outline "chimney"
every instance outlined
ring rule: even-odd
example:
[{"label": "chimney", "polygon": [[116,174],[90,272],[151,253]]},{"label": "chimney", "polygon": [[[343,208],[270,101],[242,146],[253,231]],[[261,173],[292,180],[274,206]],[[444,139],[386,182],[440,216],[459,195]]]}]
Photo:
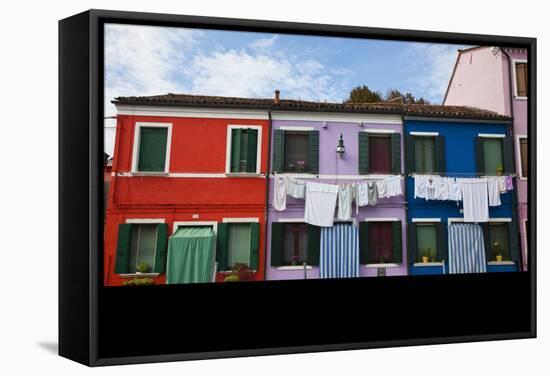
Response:
[{"label": "chimney", "polygon": [[275,90],[274,104],[278,105],[280,102],[280,92],[279,90]]}]

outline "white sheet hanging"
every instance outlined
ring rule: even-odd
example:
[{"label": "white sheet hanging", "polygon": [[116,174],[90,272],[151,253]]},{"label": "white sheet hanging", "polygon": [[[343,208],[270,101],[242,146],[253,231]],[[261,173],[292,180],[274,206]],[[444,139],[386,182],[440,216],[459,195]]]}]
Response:
[{"label": "white sheet hanging", "polygon": [[337,219],[346,221],[351,219],[352,213],[353,189],[353,184],[343,184],[339,186],[338,197],[338,210]]},{"label": "white sheet hanging", "polygon": [[287,177],[287,185],[286,187],[287,195],[297,199],[304,199],[305,197],[306,186],[306,182],[304,181],[289,177],[288,179]]},{"label": "white sheet hanging", "polygon": [[488,198],[489,206],[493,207],[496,206],[500,206],[501,204],[500,196],[499,181],[499,177],[495,176],[491,177],[488,177]]},{"label": "white sheet hanging", "polygon": [[336,185],[325,184],[312,182],[306,182],[305,209],[304,219],[306,223],[323,227],[329,227],[333,226],[335,210],[339,187]]},{"label": "white sheet hanging", "polygon": [[489,218],[488,190],[487,179],[479,178],[465,178],[460,179],[462,191],[464,214],[464,222],[487,222]]},{"label": "white sheet hanging", "polygon": [[286,189],[287,185],[287,179],[284,177],[275,177],[274,182],[274,191],[273,195],[272,204],[273,208],[278,211],[282,211],[286,209],[286,197],[287,193]]}]

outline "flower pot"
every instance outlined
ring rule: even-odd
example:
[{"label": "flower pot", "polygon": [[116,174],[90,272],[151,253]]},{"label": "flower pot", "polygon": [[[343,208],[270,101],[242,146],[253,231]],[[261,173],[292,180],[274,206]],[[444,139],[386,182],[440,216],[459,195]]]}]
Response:
[{"label": "flower pot", "polygon": [[499,262],[503,261],[502,260],[502,255],[497,255],[496,257],[496,261]]},{"label": "flower pot", "polygon": [[422,256],[422,262],[424,263],[428,263],[429,259],[428,256]]}]

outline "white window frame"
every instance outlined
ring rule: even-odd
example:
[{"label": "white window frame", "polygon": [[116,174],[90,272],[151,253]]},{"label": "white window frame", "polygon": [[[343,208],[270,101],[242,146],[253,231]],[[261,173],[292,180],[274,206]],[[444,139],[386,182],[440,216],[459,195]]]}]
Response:
[{"label": "white window frame", "polygon": [[441,218],[412,218],[412,223],[439,223],[441,222]]},{"label": "white window frame", "polygon": [[521,146],[520,142],[522,138],[528,140],[528,136],[523,134],[519,134],[517,135],[516,136],[516,148],[517,162],[516,160],[517,166],[517,171],[519,171],[518,177],[520,180],[527,181],[528,177],[523,176],[523,170],[521,160]]},{"label": "white window frame", "polygon": [[[497,217],[493,218],[489,218],[489,222],[504,222],[508,223],[512,222],[512,218],[510,217]],[[471,222],[464,222],[464,218],[454,217],[449,217],[448,220],[448,225],[449,225],[456,222],[457,223],[473,223]],[[482,223],[487,223],[485,222],[479,222]]]},{"label": "white window frame", "polygon": [[519,63],[528,63],[527,59],[512,59],[512,65],[511,69],[512,69],[513,82],[514,94],[514,98],[518,100],[526,100],[529,98],[526,96],[518,96],[517,85],[516,68],[516,64]]},{"label": "white window frame", "polygon": [[[126,224],[160,224],[165,223],[165,218],[129,218],[125,220]],[[138,276],[143,277],[156,277],[161,273],[156,273],[152,272],[148,273],[140,273],[134,272],[136,273],[128,273],[120,274],[121,277],[126,278]],[[158,232],[155,236],[155,250],[153,262],[153,267],[156,260],[157,253],[156,244],[157,244],[156,237],[158,236]],[[132,241],[133,239],[133,233],[132,235]]]},{"label": "white window frame", "polygon": [[426,132],[412,131],[408,133],[412,136],[430,137],[436,136],[439,136],[439,132]]},{"label": "white window frame", "polygon": [[367,133],[382,134],[392,134],[397,133],[397,131],[392,129],[376,129],[370,128],[372,129],[364,129],[363,131]]},{"label": "white window frame", "polygon": [[[133,174],[154,175],[164,175],[169,173],[170,154],[171,150],[172,130],[172,123],[150,122],[136,122],[134,129],[134,138],[132,154],[132,160],[131,171]],[[167,128],[167,141],[166,148],[165,167],[164,171],[138,171],[139,152],[141,129],[145,127]]]},{"label": "white window frame", "polygon": [[506,134],[492,134],[484,133],[480,133],[479,132],[478,137],[487,138],[505,138],[506,136]]},{"label": "white window frame", "polygon": [[[226,163],[225,174],[233,176],[255,176],[260,174],[261,168],[262,127],[258,125],[245,125],[231,124],[227,126],[226,151]],[[231,172],[231,157],[232,135],[232,129],[254,129],[258,131],[257,148],[256,172]]]},{"label": "white window frame", "polygon": [[215,236],[217,233],[217,224],[219,224],[215,221],[174,221],[173,224],[173,229],[172,234],[175,234],[179,227],[193,227],[206,226],[210,226],[214,229],[213,230]]},{"label": "white window frame", "polygon": [[394,222],[399,221],[403,222],[402,220],[396,217],[382,217],[378,218],[374,217],[370,217],[362,220],[361,222]]}]

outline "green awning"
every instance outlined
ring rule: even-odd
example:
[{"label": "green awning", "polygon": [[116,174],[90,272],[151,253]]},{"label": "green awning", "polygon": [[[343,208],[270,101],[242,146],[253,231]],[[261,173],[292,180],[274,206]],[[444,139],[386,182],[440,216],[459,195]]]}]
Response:
[{"label": "green awning", "polygon": [[166,284],[193,283],[204,283],[212,281],[212,277],[214,265],[214,233],[212,227],[204,226],[205,227],[190,226],[180,228],[169,238],[168,249],[166,279]]}]

